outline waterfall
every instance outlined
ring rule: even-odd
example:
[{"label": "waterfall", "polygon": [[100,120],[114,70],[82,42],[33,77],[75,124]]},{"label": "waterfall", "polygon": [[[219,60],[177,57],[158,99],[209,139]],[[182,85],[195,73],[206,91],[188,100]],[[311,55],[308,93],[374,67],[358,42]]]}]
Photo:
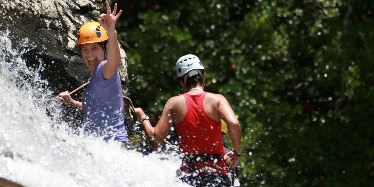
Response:
[{"label": "waterfall", "polygon": [[61,119],[61,103],[56,101],[52,91],[48,90],[48,82],[40,78],[39,72],[43,70],[43,66],[34,69],[28,68],[22,56],[29,46],[26,40],[21,42],[22,46],[12,47],[8,31],[0,31],[0,177],[5,178],[29,187],[56,186],[103,186],[107,187],[120,186],[187,186],[176,178],[176,173],[181,161],[175,156],[155,153],[145,156],[138,152],[123,149],[119,143],[113,142],[105,142],[97,138],[82,136],[77,133],[72,133],[69,125]]}]

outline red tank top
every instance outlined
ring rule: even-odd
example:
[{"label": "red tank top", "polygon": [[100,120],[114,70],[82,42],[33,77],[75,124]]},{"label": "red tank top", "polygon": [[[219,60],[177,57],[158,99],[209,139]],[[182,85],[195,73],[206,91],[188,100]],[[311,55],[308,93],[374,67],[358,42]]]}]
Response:
[{"label": "red tank top", "polygon": [[204,100],[206,92],[196,95],[191,95],[187,93],[183,94],[185,98],[187,107],[187,111],[184,117],[176,126],[176,131],[180,139],[180,151],[184,153],[191,154],[224,154],[224,148],[222,139],[221,128],[221,122],[212,120],[206,113],[204,109]]}]

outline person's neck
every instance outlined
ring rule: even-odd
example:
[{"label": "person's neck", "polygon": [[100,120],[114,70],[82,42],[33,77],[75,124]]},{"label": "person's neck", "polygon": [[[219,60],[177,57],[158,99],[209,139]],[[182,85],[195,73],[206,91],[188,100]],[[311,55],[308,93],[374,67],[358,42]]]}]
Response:
[{"label": "person's neck", "polygon": [[197,87],[193,87],[188,90],[189,91],[195,91],[193,90],[203,91],[203,87],[199,86],[195,86]]}]

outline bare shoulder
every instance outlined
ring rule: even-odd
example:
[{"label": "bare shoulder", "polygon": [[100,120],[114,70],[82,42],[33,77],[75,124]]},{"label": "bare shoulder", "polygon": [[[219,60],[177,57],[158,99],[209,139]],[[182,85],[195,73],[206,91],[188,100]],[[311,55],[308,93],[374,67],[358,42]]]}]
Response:
[{"label": "bare shoulder", "polygon": [[169,103],[169,101],[172,102],[176,102],[184,100],[184,99],[183,95],[177,95],[179,96],[174,96],[169,98],[168,101]]},{"label": "bare shoulder", "polygon": [[226,99],[223,95],[209,92],[207,92],[206,97],[206,99],[209,99],[210,101],[214,101],[218,102],[222,100],[226,100]]},{"label": "bare shoulder", "polygon": [[166,104],[166,105],[171,106],[175,106],[177,105],[185,102],[185,100],[183,96],[184,95],[180,95],[178,96],[174,96],[169,98]]}]

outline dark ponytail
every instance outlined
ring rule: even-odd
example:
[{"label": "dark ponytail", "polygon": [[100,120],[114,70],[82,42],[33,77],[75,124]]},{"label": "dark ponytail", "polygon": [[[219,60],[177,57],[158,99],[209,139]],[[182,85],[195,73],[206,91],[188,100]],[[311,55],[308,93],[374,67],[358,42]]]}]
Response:
[{"label": "dark ponytail", "polygon": [[180,78],[179,79],[183,81],[184,81],[184,77],[187,76],[184,83],[186,88],[189,89],[195,87],[199,84],[204,84],[204,70],[193,70],[191,71],[196,71],[197,73],[191,76],[189,74],[191,73],[188,73]]}]

